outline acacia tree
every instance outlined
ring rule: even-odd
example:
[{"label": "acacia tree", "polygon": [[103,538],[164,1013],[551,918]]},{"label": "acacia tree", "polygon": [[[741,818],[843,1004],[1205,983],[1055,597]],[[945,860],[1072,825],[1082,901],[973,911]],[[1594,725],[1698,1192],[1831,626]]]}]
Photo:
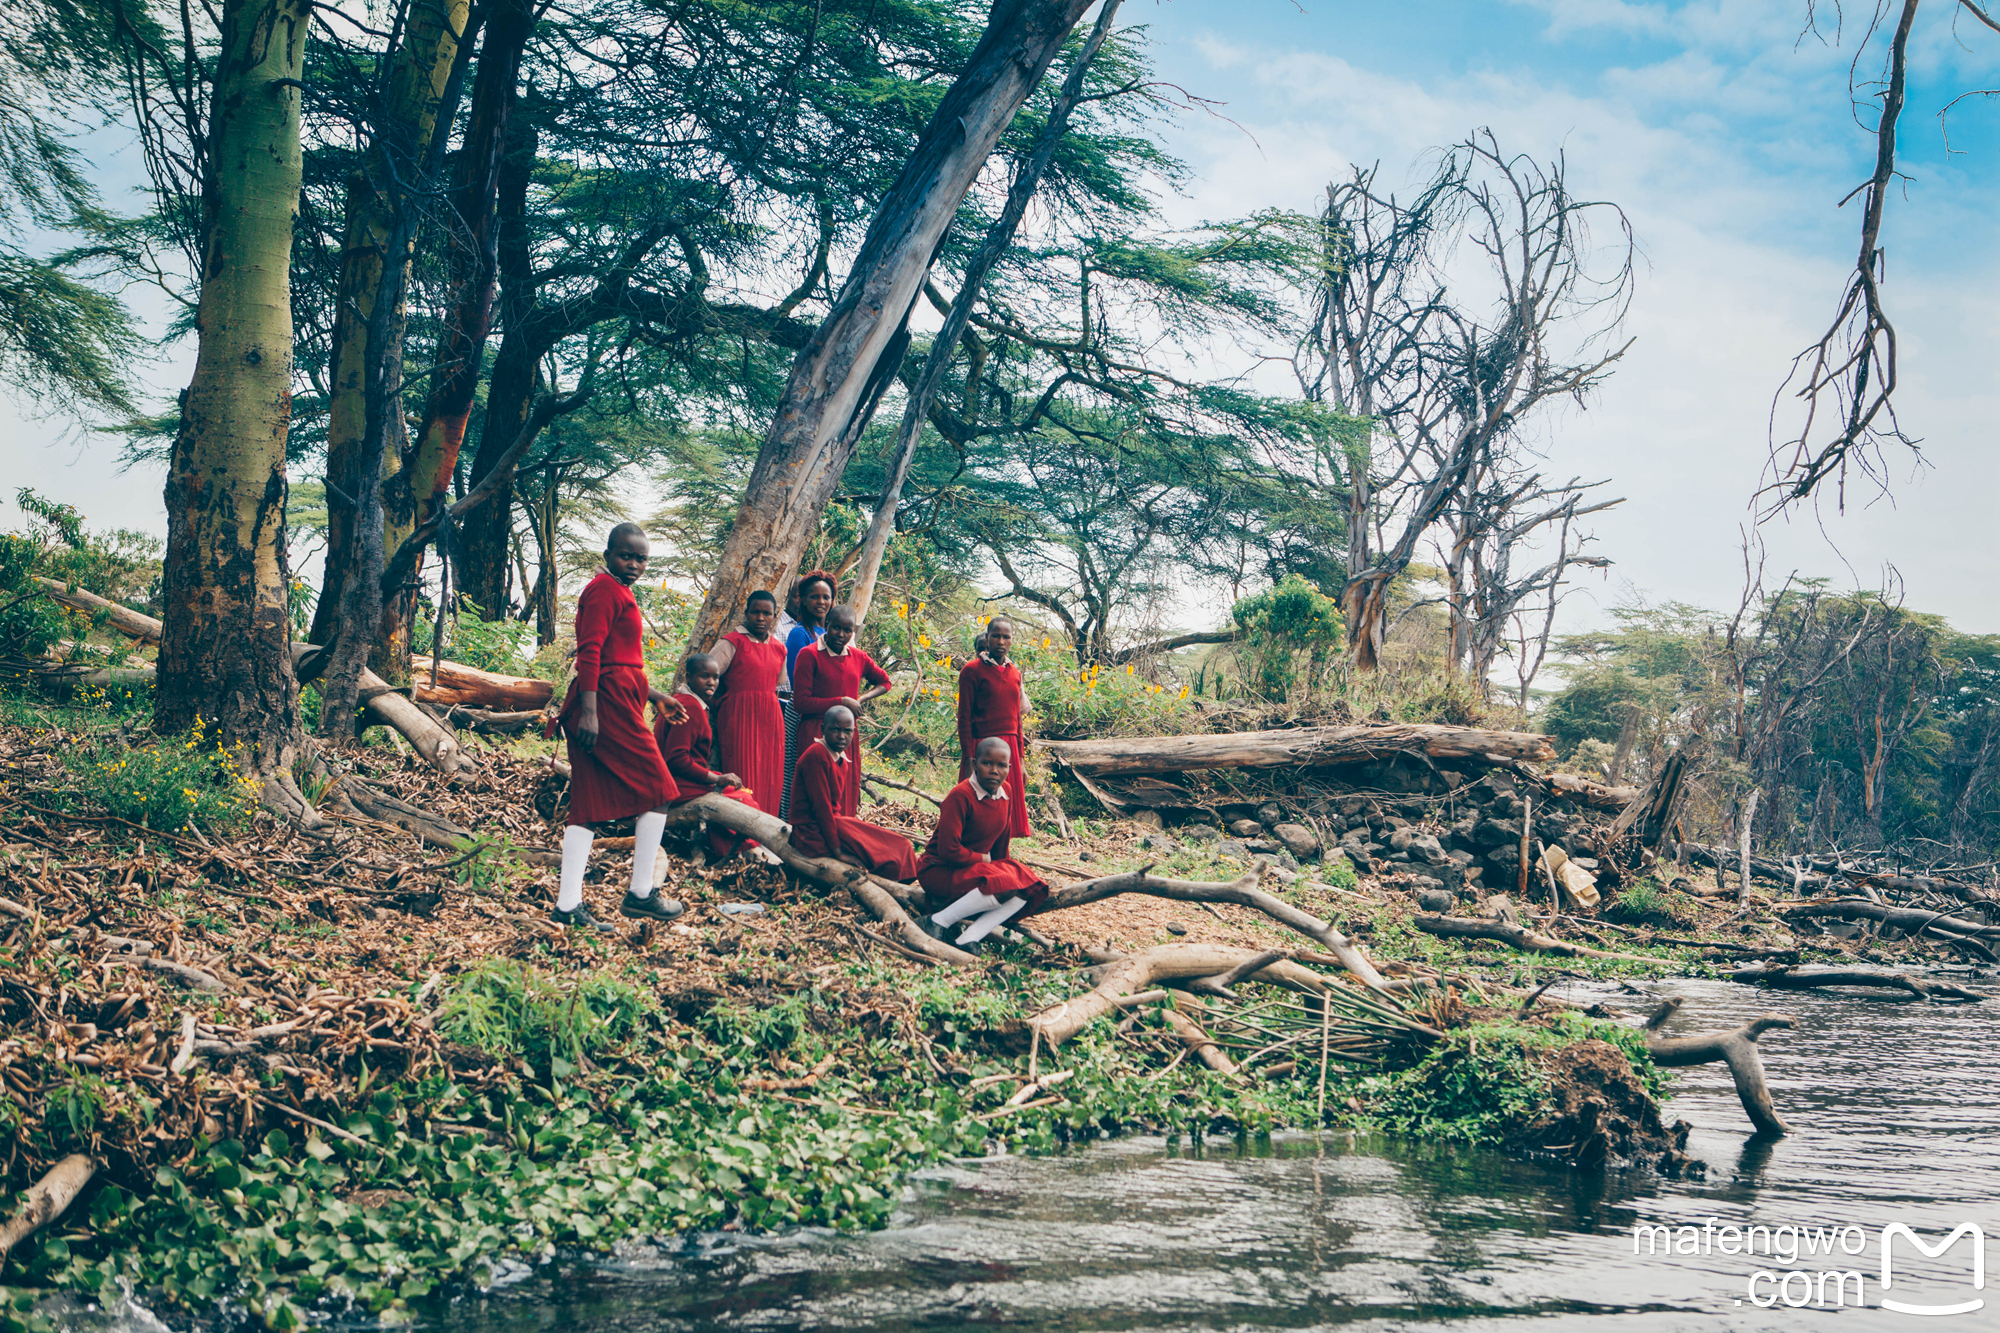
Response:
[{"label": "acacia tree", "polygon": [[706,645],[727,630],[751,589],[779,584],[797,565],[878,401],[901,364],[909,316],[950,222],[1015,113],[1035,87],[1091,0],[995,0],[985,33],[933,114],[908,162],[878,209],[827,317],[797,358],[724,548],[715,577],[693,627],[691,644]]},{"label": "acacia tree", "polygon": [[202,256],[196,367],[185,395],[165,493],[168,527],[162,593],[164,623],[154,715],[164,729],[181,730],[204,718],[224,743],[241,743],[248,766],[266,777],[266,798],[282,805],[299,804],[287,771],[302,730],[289,648],[288,574],[282,540],[292,369],[289,263],[301,173],[300,82],[311,10],[308,0],[226,0],[215,58],[207,118],[201,129]]},{"label": "acacia tree", "polygon": [[[1429,531],[1466,498],[1480,467],[1492,468],[1519,443],[1523,425],[1542,404],[1567,397],[1580,402],[1625,350],[1597,351],[1621,320],[1630,294],[1632,245],[1629,226],[1615,205],[1578,200],[1568,189],[1561,158],[1547,164],[1503,153],[1490,131],[1481,131],[1446,153],[1432,178],[1407,205],[1377,192],[1373,170],[1330,188],[1322,220],[1320,272],[1295,367],[1307,400],[1335,404],[1377,423],[1366,445],[1349,454],[1346,582],[1342,597],[1352,662],[1365,670],[1376,667],[1387,631],[1389,587],[1407,569]],[[1614,222],[1624,242],[1601,269],[1585,224],[1597,212]],[[1461,247],[1478,256],[1477,272],[1446,262]]]}]

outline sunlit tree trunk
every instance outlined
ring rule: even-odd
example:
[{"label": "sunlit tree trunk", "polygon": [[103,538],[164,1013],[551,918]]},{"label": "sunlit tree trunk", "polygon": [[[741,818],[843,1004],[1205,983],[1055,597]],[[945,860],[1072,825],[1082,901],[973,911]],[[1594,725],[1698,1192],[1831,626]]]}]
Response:
[{"label": "sunlit tree trunk", "polygon": [[180,732],[201,718],[215,739],[244,747],[243,761],[267,778],[267,800],[292,806],[289,766],[302,732],[289,648],[288,573],[282,539],[286,494],[285,455],[290,416],[293,336],[289,276],[293,228],[301,181],[300,80],[311,12],[310,0],[226,0],[214,84],[202,199],[204,231],[196,367],[185,394],[165,492],[168,528],[162,592],[163,624],[154,718],[161,730]]},{"label": "sunlit tree trunk", "polygon": [[798,571],[799,562],[907,339],[906,322],[947,226],[1009,123],[1092,0],[995,0],[981,41],[944,97],[874,218],[828,316],[796,360],[691,636],[693,645],[704,648],[734,623],[750,590],[776,586]]}]

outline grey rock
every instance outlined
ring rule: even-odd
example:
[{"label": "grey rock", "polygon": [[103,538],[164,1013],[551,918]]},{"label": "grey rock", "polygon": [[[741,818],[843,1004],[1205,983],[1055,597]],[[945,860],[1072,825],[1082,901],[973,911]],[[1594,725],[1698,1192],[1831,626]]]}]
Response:
[{"label": "grey rock", "polygon": [[1221,837],[1221,831],[1213,825],[1198,823],[1182,826],[1180,833],[1184,840],[1194,842],[1213,842]]},{"label": "grey rock", "polygon": [[1138,848],[1162,854],[1170,854],[1177,850],[1177,845],[1173,839],[1162,833],[1153,833],[1141,837],[1137,843]]},{"label": "grey rock", "polygon": [[1268,857],[1273,856],[1281,850],[1281,845],[1271,840],[1259,837],[1245,840],[1245,848],[1249,853]]},{"label": "grey rock", "polygon": [[1281,822],[1273,826],[1272,833],[1288,852],[1301,861],[1310,860],[1319,853],[1321,845],[1318,837],[1313,830],[1301,824]]},{"label": "grey rock", "polygon": [[1450,859],[1436,838],[1427,834],[1417,834],[1408,839],[1407,848],[1413,859],[1421,860],[1430,865],[1439,865],[1448,864]]},{"label": "grey rock", "polygon": [[1458,901],[1455,894],[1441,887],[1435,888],[1419,887],[1413,895],[1416,904],[1424,911],[1436,914],[1448,913]]},{"label": "grey rock", "polygon": [[1479,845],[1490,848],[1508,846],[1517,846],[1522,835],[1521,826],[1517,823],[1494,819],[1489,819],[1479,824],[1475,832],[1475,839]]},{"label": "grey rock", "polygon": [[1388,839],[1389,847],[1398,852],[1409,852],[1412,840],[1419,835],[1417,830],[1405,825],[1393,830]]},{"label": "grey rock", "polygon": [[1463,850],[1453,850],[1447,853],[1450,860],[1462,867],[1471,864],[1476,858],[1472,852]]},{"label": "grey rock", "polygon": [[1228,831],[1232,836],[1240,838],[1253,838],[1260,837],[1264,831],[1262,825],[1258,821],[1251,819],[1238,819],[1228,824]]},{"label": "grey rock", "polygon": [[1273,828],[1284,821],[1285,816],[1282,808],[1274,803],[1267,802],[1259,806],[1256,816],[1265,826]]},{"label": "grey rock", "polygon": [[1149,809],[1139,809],[1131,816],[1132,822],[1146,828],[1165,829],[1165,819],[1157,810]]},{"label": "grey rock", "polygon": [[1178,923],[1171,922],[1166,924],[1165,928],[1168,933],[1175,936],[1185,936],[1188,932],[1188,928]]},{"label": "grey rock", "polygon": [[1414,859],[1408,850],[1392,850],[1386,859],[1391,862],[1401,864],[1413,863]]},{"label": "grey rock", "polygon": [[1220,855],[1236,857],[1246,857],[1248,853],[1248,848],[1242,840],[1229,838],[1222,838],[1215,845],[1215,852]]},{"label": "grey rock", "polygon": [[1337,807],[1339,812],[1342,816],[1351,818],[1363,814],[1367,809],[1367,802],[1365,798],[1354,796],[1341,799]]}]

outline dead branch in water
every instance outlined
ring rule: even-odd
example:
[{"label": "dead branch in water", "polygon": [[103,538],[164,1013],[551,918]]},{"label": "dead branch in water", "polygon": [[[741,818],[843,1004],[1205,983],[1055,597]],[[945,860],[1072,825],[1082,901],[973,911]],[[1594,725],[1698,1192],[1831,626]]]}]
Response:
[{"label": "dead branch in water", "polygon": [[1419,916],[1414,919],[1415,926],[1426,933],[1442,937],[1490,939],[1526,951],[1573,957],[1593,957],[1659,964],[1665,960],[1637,955],[1600,950],[1555,939],[1503,921],[1445,916]]},{"label": "dead branch in water", "polygon": [[1683,1067],[1723,1060],[1728,1065],[1743,1107],[1759,1133],[1778,1137],[1788,1133],[1788,1127],[1775,1109],[1757,1047],[1758,1038],[1769,1029],[1795,1027],[1795,1018],[1773,1013],[1762,1016],[1736,1029],[1676,1038],[1653,1038],[1647,1048],[1655,1063],[1664,1067]]},{"label": "dead branch in water", "polygon": [[1830,987],[1861,987],[1897,990],[1921,999],[1941,998],[1978,1003],[1987,997],[1951,984],[1916,978],[1903,974],[1889,974],[1850,970],[1799,971],[1783,966],[1747,968],[1731,973],[1728,980],[1741,984],[1796,990]]}]

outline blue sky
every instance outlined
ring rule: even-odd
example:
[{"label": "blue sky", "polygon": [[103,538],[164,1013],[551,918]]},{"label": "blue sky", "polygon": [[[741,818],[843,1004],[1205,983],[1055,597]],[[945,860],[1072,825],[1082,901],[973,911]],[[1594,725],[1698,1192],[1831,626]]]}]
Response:
[{"label": "blue sky", "polygon": [[[1632,219],[1643,260],[1628,329],[1635,347],[1589,408],[1552,417],[1540,437],[1552,474],[1608,477],[1627,503],[1598,524],[1599,550],[1617,562],[1605,579],[1593,575],[1566,618],[1581,627],[1628,593],[1733,607],[1740,583],[1739,531],[1763,469],[1773,396],[1791,361],[1829,318],[1858,241],[1856,208],[1835,205],[1869,170],[1874,145],[1849,106],[1848,69],[1870,12],[1849,8],[1845,33],[1807,34],[1801,0],[1641,5],[1615,0],[1373,4],[1334,0],[1128,0],[1120,21],[1146,25],[1160,77],[1221,105],[1218,117],[1187,111],[1167,136],[1194,176],[1163,211],[1182,225],[1272,207],[1307,209],[1348,163],[1382,163],[1385,184],[1414,179],[1422,153],[1489,125],[1506,148],[1543,157],[1563,151],[1577,193],[1618,202]],[[1857,487],[1844,514],[1828,506],[1763,528],[1771,566],[1875,587],[1893,563],[1912,606],[1945,613],[1964,629],[2000,633],[2000,551],[1991,510],[2000,483],[1999,412],[2000,323],[1991,316],[2000,285],[2000,99],[1968,99],[1952,115],[1953,157],[1944,152],[1936,112],[1960,92],[2000,85],[2000,38],[1936,0],[1919,19],[1901,155],[1910,180],[1888,211],[1889,305],[1903,338],[1902,424],[1923,440],[1928,470],[1892,456],[1893,496]],[[158,475],[115,473],[116,445],[1,410],[9,477],[81,505],[95,524],[160,528]],[[92,139],[110,203],[135,179],[133,156],[102,134]],[[178,353],[151,373],[163,394],[177,388],[188,359]],[[1189,608],[1189,620],[1218,618],[1220,606]],[[1864,60],[1868,75],[1879,68],[1879,44]]]}]

